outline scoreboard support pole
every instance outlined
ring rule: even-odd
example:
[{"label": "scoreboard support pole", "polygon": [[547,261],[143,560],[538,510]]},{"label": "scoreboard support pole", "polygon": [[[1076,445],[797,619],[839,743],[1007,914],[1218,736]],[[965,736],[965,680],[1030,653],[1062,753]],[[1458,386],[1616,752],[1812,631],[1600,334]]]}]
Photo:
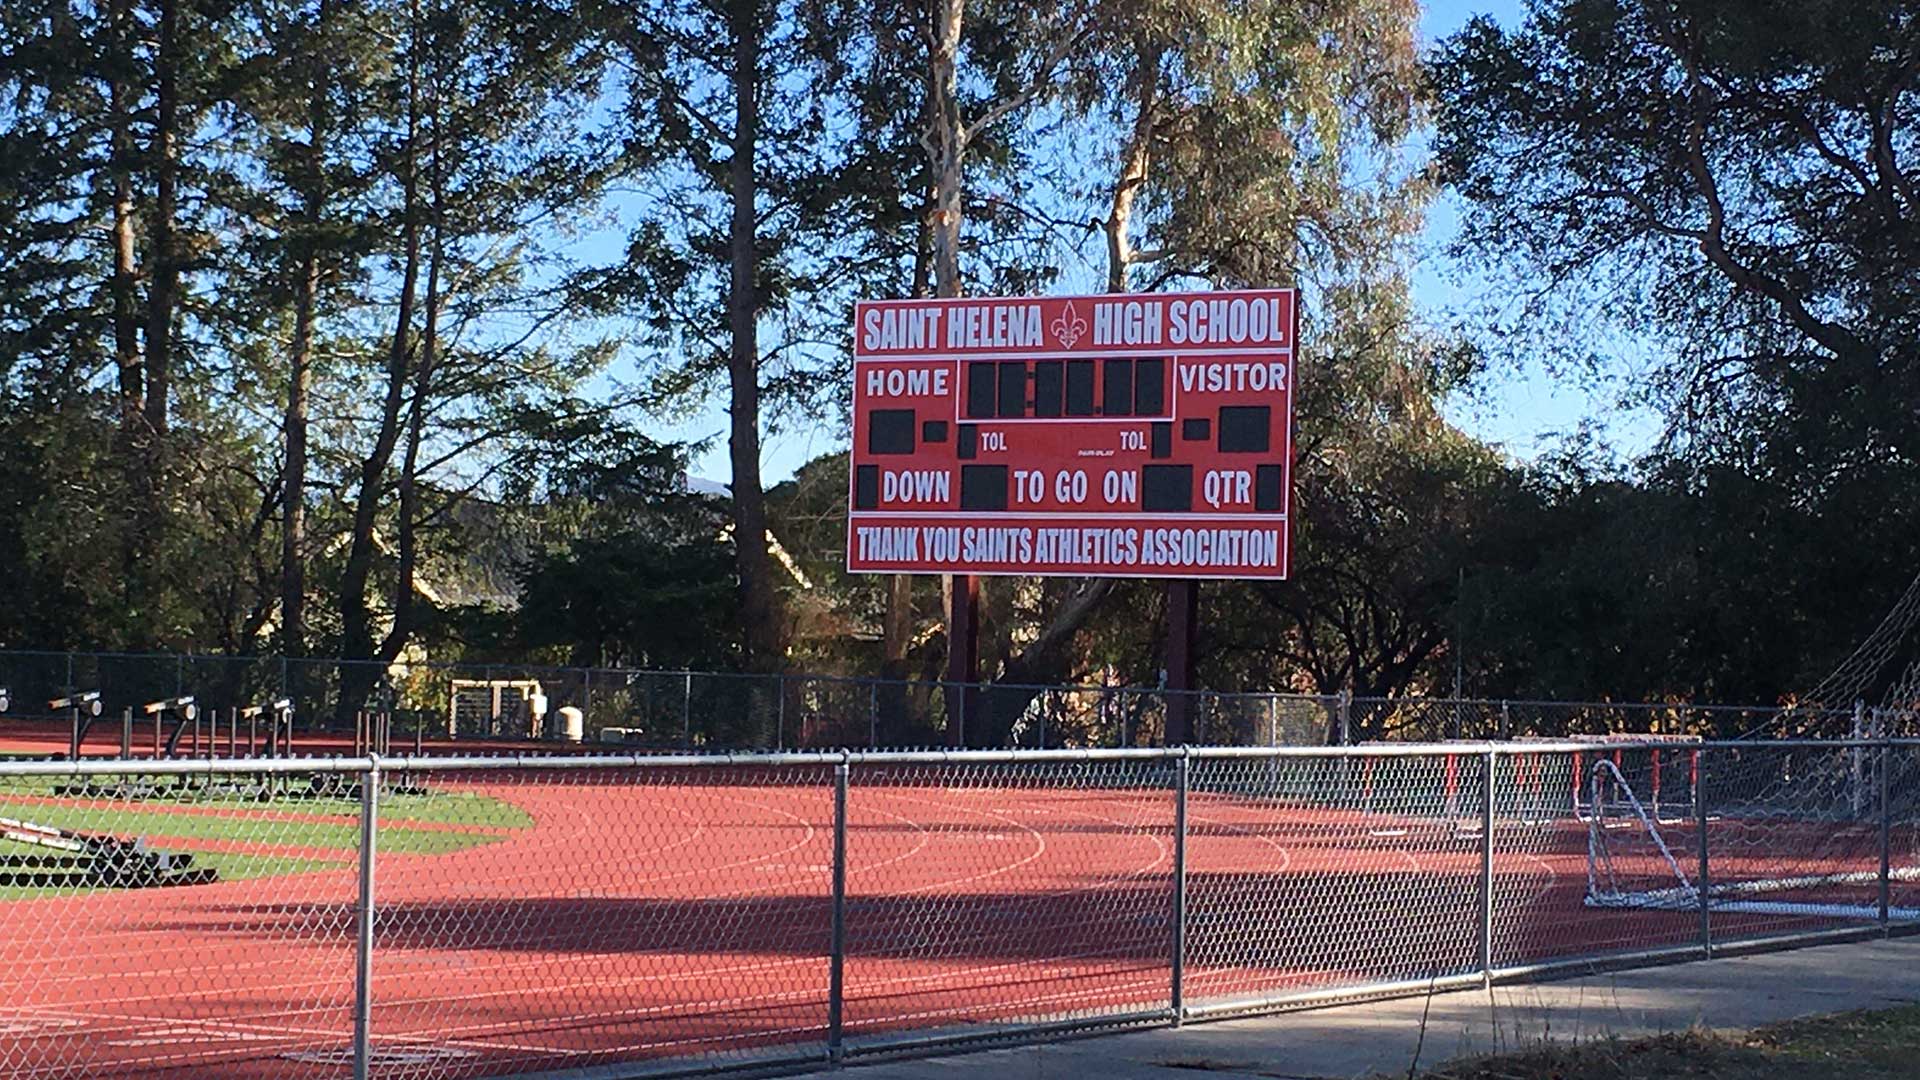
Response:
[{"label": "scoreboard support pole", "polygon": [[1170,747],[1192,742],[1192,691],[1194,687],[1194,648],[1197,628],[1198,598],[1197,580],[1189,579],[1171,579],[1166,584],[1168,627],[1165,649],[1165,688],[1169,693],[1166,705],[1165,744]]},{"label": "scoreboard support pole", "polygon": [[966,745],[966,723],[974,711],[972,707],[978,676],[978,623],[979,579],[971,575],[950,575],[946,589],[948,648],[947,680],[949,687],[946,702],[947,719],[946,728],[947,744],[957,747]]}]

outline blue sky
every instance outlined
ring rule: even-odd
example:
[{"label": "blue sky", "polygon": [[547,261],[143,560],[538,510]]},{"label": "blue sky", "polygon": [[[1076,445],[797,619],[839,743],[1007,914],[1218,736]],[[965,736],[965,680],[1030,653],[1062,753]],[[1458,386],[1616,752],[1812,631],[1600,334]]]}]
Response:
[{"label": "blue sky", "polygon": [[[1631,455],[1647,448],[1659,432],[1656,419],[1644,412],[1618,405],[1621,383],[1559,377],[1535,366],[1502,366],[1489,373],[1470,394],[1459,395],[1444,404],[1451,422],[1500,447],[1513,459],[1529,460],[1557,443],[1558,437],[1585,424],[1598,427],[1615,450]],[[1470,269],[1446,257],[1445,248],[1457,231],[1462,207],[1445,195],[1431,209],[1415,253],[1413,280],[1415,298],[1426,318],[1440,326],[1473,309],[1485,291]],[[763,475],[769,485],[788,478],[797,467],[816,456],[845,446],[834,425],[799,424],[768,436],[763,447]],[[692,472],[695,476],[724,482],[730,474],[726,450],[724,402],[717,400],[704,411],[659,433],[684,441],[710,440],[710,448],[694,456]],[[1486,14],[1509,26],[1519,23],[1523,0],[1429,0],[1421,24],[1423,48],[1460,28],[1475,14]]]}]

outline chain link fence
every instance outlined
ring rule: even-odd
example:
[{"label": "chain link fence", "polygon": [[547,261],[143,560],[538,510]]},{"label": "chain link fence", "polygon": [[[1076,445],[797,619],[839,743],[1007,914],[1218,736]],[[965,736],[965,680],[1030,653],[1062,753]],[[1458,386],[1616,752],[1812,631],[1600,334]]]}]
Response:
[{"label": "chain link fence", "polygon": [[391,748],[452,743],[504,751],[572,745],[626,751],[866,749],[948,746],[982,748],[1112,748],[1164,746],[1173,705],[1184,702],[1189,728],[1183,743],[1226,746],[1315,746],[1625,733],[1829,738],[1920,735],[1920,719],[1908,712],[1692,705],[1462,700],[1168,690],[1119,686],[1054,686],[895,681],[798,674],[765,675],[504,664],[377,663],[285,658],[0,651],[0,686],[10,689],[14,708],[0,722],[0,744],[36,737],[59,743],[66,716],[44,704],[76,692],[99,691],[107,716],[89,729],[93,749],[115,745],[117,714],[163,700],[193,695],[203,709],[237,710],[283,700],[292,707],[298,747],[355,746],[351,736],[365,714],[377,714]]},{"label": "chain link fence", "polygon": [[489,757],[0,760],[0,1073],[17,1077],[134,1076],[442,1078],[774,1067],[1077,1029],[1172,1022],[1817,941],[1920,929],[1920,740],[1704,742],[1671,739],[1255,748]]}]

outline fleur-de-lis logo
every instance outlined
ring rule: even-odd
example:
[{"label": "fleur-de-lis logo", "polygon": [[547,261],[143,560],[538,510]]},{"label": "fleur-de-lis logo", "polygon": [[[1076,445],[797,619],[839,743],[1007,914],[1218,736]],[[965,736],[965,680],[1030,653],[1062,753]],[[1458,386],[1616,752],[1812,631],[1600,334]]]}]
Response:
[{"label": "fleur-de-lis logo", "polygon": [[1050,323],[1051,331],[1063,349],[1071,349],[1080,338],[1085,335],[1087,328],[1085,320],[1078,315],[1073,303],[1069,301],[1062,314]]}]

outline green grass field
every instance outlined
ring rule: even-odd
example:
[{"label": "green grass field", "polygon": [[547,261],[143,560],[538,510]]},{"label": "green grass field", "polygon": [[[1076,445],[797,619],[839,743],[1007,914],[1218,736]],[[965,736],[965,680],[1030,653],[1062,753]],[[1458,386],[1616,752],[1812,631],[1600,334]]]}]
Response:
[{"label": "green grass field", "polygon": [[1845,1013],[1777,1024],[1738,1037],[1694,1032],[1631,1040],[1606,1040],[1463,1061],[1421,1074],[1423,1080],[1664,1080],[1678,1076],[1712,1080],[1907,1080],[1920,1075],[1920,1004],[1891,1009]]},{"label": "green grass field", "polygon": [[[353,863],[360,834],[358,799],[311,795],[303,778],[293,781],[301,796],[263,801],[239,796],[182,789],[139,799],[63,798],[56,789],[69,781],[53,778],[11,778],[0,782],[0,816],[60,829],[146,839],[151,848],[193,850],[195,867],[214,867],[224,881],[309,872]],[[379,847],[384,854],[437,855],[500,841],[513,832],[531,827],[534,821],[524,810],[501,799],[467,792],[437,792],[426,794],[384,794],[379,801]],[[0,900],[73,894],[75,886],[0,886]],[[43,846],[0,840],[0,857],[61,855]],[[249,846],[256,850],[213,851],[194,848],[195,841]]]}]

